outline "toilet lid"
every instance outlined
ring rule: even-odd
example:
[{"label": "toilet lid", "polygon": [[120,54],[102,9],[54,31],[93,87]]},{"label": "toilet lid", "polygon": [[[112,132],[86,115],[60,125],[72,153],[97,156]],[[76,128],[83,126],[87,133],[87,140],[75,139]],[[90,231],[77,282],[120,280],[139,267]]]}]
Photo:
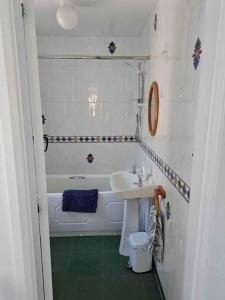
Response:
[{"label": "toilet lid", "polygon": [[136,232],[138,233],[134,233],[130,234],[129,239],[132,247],[134,248],[138,248],[142,247],[147,246],[148,241],[147,238],[147,233],[145,232]]}]

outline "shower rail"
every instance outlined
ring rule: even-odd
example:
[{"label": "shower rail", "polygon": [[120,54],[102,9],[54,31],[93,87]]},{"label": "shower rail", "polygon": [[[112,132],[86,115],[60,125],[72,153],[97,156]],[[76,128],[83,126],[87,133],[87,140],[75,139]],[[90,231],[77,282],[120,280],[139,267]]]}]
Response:
[{"label": "shower rail", "polygon": [[69,179],[75,179],[82,180],[87,178],[85,176],[75,175],[74,176],[70,176]]},{"label": "shower rail", "polygon": [[38,59],[43,59],[47,60],[54,59],[58,60],[62,59],[66,59],[83,60],[123,60],[132,60],[145,61],[150,60],[150,55],[146,56],[94,56],[72,55],[42,55],[38,56]]}]

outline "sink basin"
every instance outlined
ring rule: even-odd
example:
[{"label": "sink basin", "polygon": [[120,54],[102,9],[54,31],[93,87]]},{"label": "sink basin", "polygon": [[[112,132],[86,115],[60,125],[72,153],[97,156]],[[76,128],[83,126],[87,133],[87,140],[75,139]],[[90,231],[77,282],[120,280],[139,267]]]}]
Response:
[{"label": "sink basin", "polygon": [[129,255],[128,250],[128,240],[129,234],[139,231],[139,199],[144,198],[152,197],[153,195],[154,189],[156,185],[152,178],[147,181],[143,183],[143,186],[137,186],[138,179],[137,174],[133,174],[128,171],[123,171],[121,172],[116,172],[111,174],[110,178],[110,182],[112,190],[117,196],[119,198],[124,200],[124,211],[123,226],[122,231],[119,251],[121,255],[127,256]]},{"label": "sink basin", "polygon": [[143,186],[138,186],[138,181],[137,174],[134,174],[128,171],[121,171],[123,172],[118,172],[112,173],[110,177],[110,181],[111,187],[113,192],[116,193],[117,197],[121,199],[127,199],[142,198],[151,197],[153,196],[153,192],[156,185],[152,179],[152,177],[147,181],[143,183]]}]

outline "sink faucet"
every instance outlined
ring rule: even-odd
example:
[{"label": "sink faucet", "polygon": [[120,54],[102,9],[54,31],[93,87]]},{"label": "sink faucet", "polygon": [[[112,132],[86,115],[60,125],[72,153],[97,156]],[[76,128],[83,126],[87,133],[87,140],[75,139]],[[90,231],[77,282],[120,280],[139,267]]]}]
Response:
[{"label": "sink faucet", "polygon": [[138,186],[141,187],[143,186],[143,172],[141,171],[138,175],[137,173],[138,179]]}]

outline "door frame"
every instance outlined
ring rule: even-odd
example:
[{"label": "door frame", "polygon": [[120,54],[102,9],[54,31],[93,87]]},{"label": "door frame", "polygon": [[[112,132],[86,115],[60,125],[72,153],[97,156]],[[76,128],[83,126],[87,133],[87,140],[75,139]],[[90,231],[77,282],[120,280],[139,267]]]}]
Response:
[{"label": "door frame", "polygon": [[[5,170],[2,174],[8,188],[8,193],[7,197],[9,205],[7,213],[9,216],[12,229],[13,256],[15,268],[15,281],[20,282],[20,286],[15,286],[15,295],[12,299],[25,300],[38,300],[42,299],[49,300],[53,300],[51,269],[50,243],[49,238],[48,209],[44,150],[43,141],[42,115],[40,95],[35,22],[33,0],[24,0],[24,21],[25,35],[22,27],[21,16],[22,12],[21,5],[21,0],[2,0],[0,6],[2,13],[0,20],[0,41],[3,47],[1,59],[5,68],[1,69],[3,81],[5,81],[5,92],[6,96],[1,98],[0,128],[1,142],[1,150],[4,155]],[[29,163],[31,152],[27,151],[27,144],[26,136],[27,129],[33,130],[34,146],[37,193],[37,202],[33,203],[31,197],[31,182],[28,165]],[[27,128],[24,122],[25,112],[31,110],[33,128]],[[24,37],[26,41],[26,60],[21,52],[20,43],[24,43]],[[37,261],[37,254],[42,260],[41,268]],[[41,248],[37,251],[36,244],[37,240],[41,244]],[[44,290],[40,288],[40,278],[43,282]],[[30,102],[29,108],[25,107]],[[40,225],[40,231],[36,227]],[[24,80],[29,82],[23,84]],[[0,89],[2,89],[2,82],[1,82]],[[39,215],[37,203],[39,206]],[[39,225],[37,221],[39,216]]]},{"label": "door frame", "polygon": [[25,131],[22,112],[23,102],[23,97],[21,81],[21,72],[27,72],[21,68],[19,61],[20,57],[17,45],[20,40],[16,30],[17,22],[18,5],[19,1],[15,0],[2,0],[0,3],[0,95],[1,102],[0,117],[0,160],[1,164],[0,173],[0,188],[2,192],[1,207],[1,229],[0,231],[2,240],[0,257],[1,261],[1,285],[0,296],[6,300],[14,299],[17,300],[39,300],[38,294],[34,246],[34,237],[32,229],[33,223],[33,218],[31,206],[29,174],[27,166],[28,160],[27,161]]},{"label": "door frame", "polygon": [[48,208],[47,195],[46,174],[45,159],[43,141],[42,113],[39,78],[38,57],[35,18],[33,0],[23,0],[24,12],[24,23],[27,58],[27,62],[29,82],[29,89],[31,105],[31,111],[33,124],[34,148],[36,165],[37,185],[37,194],[39,209],[40,235],[41,243],[43,276],[45,300],[53,300],[52,285],[52,280],[51,263],[49,231]]},{"label": "door frame", "polygon": [[201,58],[200,73],[200,80],[195,131],[194,154],[191,185],[191,198],[189,206],[189,219],[187,231],[186,253],[184,279],[183,296],[183,300],[204,300],[208,281],[208,273],[210,253],[210,249],[212,245],[213,226],[218,183],[218,176],[220,163],[222,144],[222,136],[224,136],[223,127],[225,119],[225,62],[224,58],[225,48],[225,4],[224,0],[219,0],[215,1],[207,0],[205,10],[204,36],[202,37],[203,53]]}]

